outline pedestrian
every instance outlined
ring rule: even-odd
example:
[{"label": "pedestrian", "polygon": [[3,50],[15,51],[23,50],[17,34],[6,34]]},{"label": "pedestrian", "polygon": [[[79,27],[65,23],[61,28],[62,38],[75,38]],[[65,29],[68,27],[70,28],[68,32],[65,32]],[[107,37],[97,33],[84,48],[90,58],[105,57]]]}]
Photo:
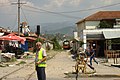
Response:
[{"label": "pedestrian", "polygon": [[93,59],[95,63],[96,61],[97,65],[98,63],[95,58],[95,52],[92,46],[91,45],[90,52],[90,64],[92,67],[92,61]]},{"label": "pedestrian", "polygon": [[85,52],[87,56],[87,59],[90,55],[90,48],[88,46],[85,50]]},{"label": "pedestrian", "polygon": [[37,73],[37,76],[38,80],[46,80],[46,75],[45,71],[46,63],[46,59],[47,53],[46,55],[46,50],[41,47],[42,45],[42,43],[41,42],[37,42],[36,45],[36,51],[35,64],[36,69]]}]

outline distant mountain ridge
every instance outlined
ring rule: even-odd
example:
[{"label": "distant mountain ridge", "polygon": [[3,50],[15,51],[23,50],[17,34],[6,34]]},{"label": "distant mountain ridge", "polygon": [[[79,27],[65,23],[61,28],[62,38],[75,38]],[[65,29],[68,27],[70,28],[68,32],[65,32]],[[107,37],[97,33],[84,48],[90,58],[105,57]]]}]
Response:
[{"label": "distant mountain ridge", "polygon": [[[75,29],[76,31],[75,27],[76,29],[75,24],[76,23],[70,22],[69,22],[65,21],[67,22],[63,22],[51,23],[43,23],[39,26],[41,27],[40,30],[41,28],[41,33],[50,34],[54,34],[58,33],[65,34],[70,34],[71,35],[72,34]],[[30,27],[31,30],[35,32],[36,30],[34,27]],[[37,27],[37,26],[36,25],[36,27]]]},{"label": "distant mountain ridge", "polygon": [[[39,24],[40,26],[40,33],[45,34],[54,34],[58,33],[62,34],[66,34],[70,35],[73,34],[73,31],[76,30],[76,27],[74,22],[70,21],[64,21],[66,22],[62,22],[50,23],[43,23]],[[37,30],[37,25],[31,26],[30,24],[30,28],[29,26],[31,32],[36,32]],[[17,31],[17,27],[13,30],[16,31]],[[9,28],[12,29],[12,27]]]},{"label": "distant mountain ridge", "polygon": [[67,26],[69,27],[60,28],[62,29],[51,30],[46,33],[52,34],[61,33],[62,34],[73,35],[73,30],[74,32],[75,28],[74,26]]}]

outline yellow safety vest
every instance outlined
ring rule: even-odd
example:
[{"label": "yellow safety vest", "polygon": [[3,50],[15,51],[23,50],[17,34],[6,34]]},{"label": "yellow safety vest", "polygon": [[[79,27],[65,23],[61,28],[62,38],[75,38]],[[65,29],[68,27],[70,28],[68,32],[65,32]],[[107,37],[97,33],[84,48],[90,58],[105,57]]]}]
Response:
[{"label": "yellow safety vest", "polygon": [[[43,54],[42,54],[44,49],[42,47],[38,53],[38,60],[39,60],[43,59]],[[37,67],[46,67],[46,60],[41,63],[37,65],[39,66]]]}]

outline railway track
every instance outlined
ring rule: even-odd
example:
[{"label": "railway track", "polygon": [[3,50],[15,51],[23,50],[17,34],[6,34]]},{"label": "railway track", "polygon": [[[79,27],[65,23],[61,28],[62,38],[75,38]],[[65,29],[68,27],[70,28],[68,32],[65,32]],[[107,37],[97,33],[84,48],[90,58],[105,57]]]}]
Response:
[{"label": "railway track", "polygon": [[[27,64],[26,65],[22,66],[20,68],[17,68],[18,69],[12,70],[12,71],[2,76],[2,77],[0,77],[0,80],[34,80],[30,78],[34,78],[34,77],[36,74],[35,74],[35,66],[34,66],[34,61],[31,61],[31,63]],[[52,51],[48,53],[48,57],[47,60],[49,60],[52,58],[58,53],[60,52]],[[34,74],[35,74],[35,75]]]},{"label": "railway track", "polygon": [[0,80],[30,80],[31,78],[35,73],[34,65],[34,61],[28,64],[24,65],[17,69],[4,75],[5,76],[0,77]]}]

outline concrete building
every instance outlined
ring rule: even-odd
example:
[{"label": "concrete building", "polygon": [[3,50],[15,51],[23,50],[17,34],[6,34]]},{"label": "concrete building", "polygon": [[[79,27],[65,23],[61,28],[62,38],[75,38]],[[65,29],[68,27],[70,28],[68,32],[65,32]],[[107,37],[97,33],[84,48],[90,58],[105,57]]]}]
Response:
[{"label": "concrete building", "polygon": [[112,49],[112,45],[111,44],[109,45],[106,43],[110,43],[112,39],[119,38],[120,38],[120,11],[100,11],[96,13],[89,16],[84,19],[81,20],[76,23],[77,25],[78,36],[80,37],[80,40],[84,42],[84,45],[83,46],[85,50],[89,45],[94,47],[94,48],[96,52],[97,56],[104,56],[106,55],[105,51],[107,50],[111,50]]}]

